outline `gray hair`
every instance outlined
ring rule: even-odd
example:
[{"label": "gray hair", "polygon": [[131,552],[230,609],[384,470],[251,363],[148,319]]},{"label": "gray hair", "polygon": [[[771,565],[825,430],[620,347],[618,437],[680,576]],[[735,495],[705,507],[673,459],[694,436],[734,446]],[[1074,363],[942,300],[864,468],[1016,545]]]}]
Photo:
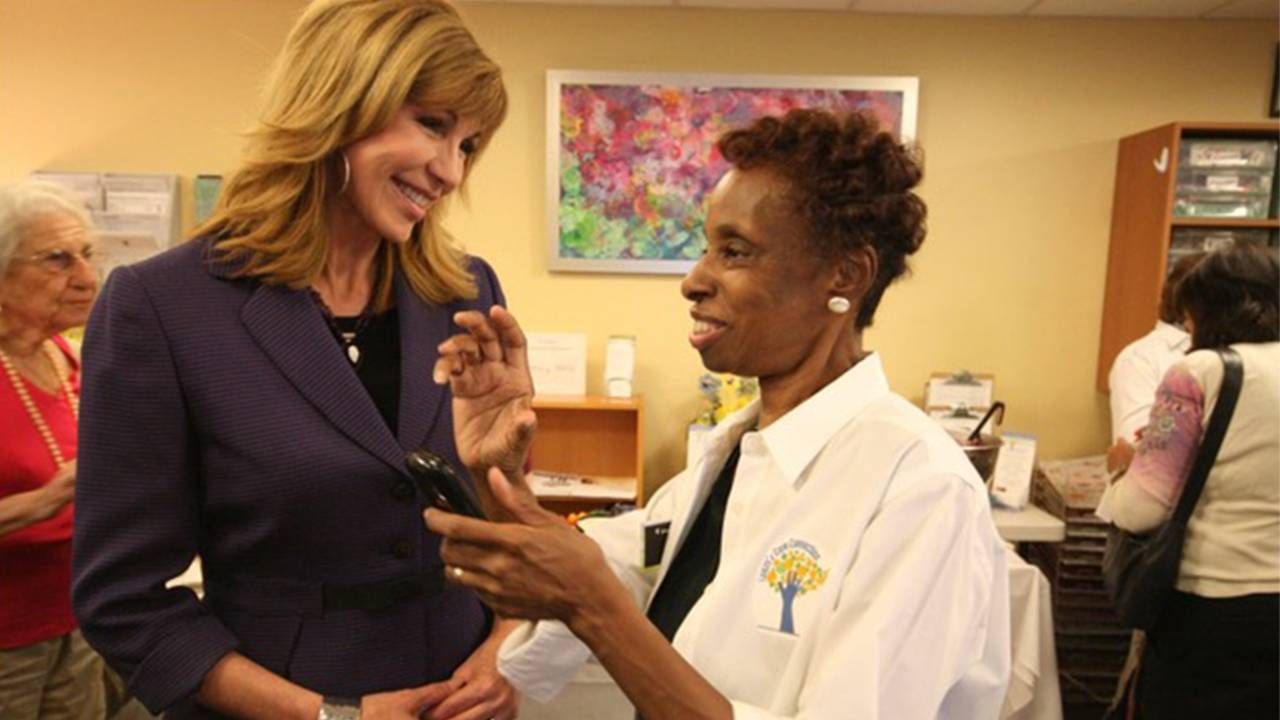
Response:
[{"label": "gray hair", "polygon": [[60,214],[75,218],[88,230],[93,229],[93,222],[82,200],[71,190],[61,185],[41,180],[26,179],[11,185],[0,187],[0,274],[7,273],[21,243],[24,230],[33,220],[48,214]]}]

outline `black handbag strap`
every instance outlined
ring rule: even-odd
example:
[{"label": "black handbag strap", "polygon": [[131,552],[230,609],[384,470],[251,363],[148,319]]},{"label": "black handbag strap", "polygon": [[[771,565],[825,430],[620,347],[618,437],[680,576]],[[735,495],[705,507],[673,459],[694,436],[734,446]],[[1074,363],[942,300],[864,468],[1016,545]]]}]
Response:
[{"label": "black handbag strap", "polygon": [[1234,349],[1227,347],[1216,350],[1223,363],[1223,376],[1216,403],[1193,465],[1174,513],[1172,520],[1185,525],[1188,521],[1198,501],[1210,471],[1216,461],[1219,450],[1234,411],[1242,384],[1243,370],[1240,356]]}]

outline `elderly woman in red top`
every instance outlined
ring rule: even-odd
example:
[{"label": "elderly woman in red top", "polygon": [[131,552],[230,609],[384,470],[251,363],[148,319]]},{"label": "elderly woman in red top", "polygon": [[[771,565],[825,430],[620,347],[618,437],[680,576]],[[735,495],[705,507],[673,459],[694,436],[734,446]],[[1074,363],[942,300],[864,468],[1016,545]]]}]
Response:
[{"label": "elderly woman in red top", "polygon": [[101,661],[79,635],[70,605],[72,506],[76,473],[79,364],[75,351],[59,333],[85,323],[97,290],[97,274],[90,261],[93,249],[89,218],[76,198],[55,185],[31,181],[0,189],[0,386],[0,560],[0,717],[10,720],[42,718],[100,718],[104,711]]}]

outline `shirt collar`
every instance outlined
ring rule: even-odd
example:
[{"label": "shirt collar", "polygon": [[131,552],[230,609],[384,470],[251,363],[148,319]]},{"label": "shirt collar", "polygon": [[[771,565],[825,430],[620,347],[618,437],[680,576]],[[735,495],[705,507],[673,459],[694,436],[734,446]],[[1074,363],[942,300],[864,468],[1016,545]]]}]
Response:
[{"label": "shirt collar", "polygon": [[1190,336],[1182,327],[1168,323],[1162,320],[1158,320],[1154,331],[1160,339],[1164,341],[1170,350],[1184,350],[1189,347],[1190,340]]},{"label": "shirt collar", "polygon": [[714,426],[706,441],[704,457],[715,461],[710,464],[718,469],[723,459],[728,456],[734,446],[737,445],[742,435],[756,425],[760,412],[761,400],[757,397],[746,406],[724,418]]},{"label": "shirt collar", "polygon": [[[872,403],[889,394],[890,389],[878,354],[872,353],[759,433],[787,482],[794,484],[819,452],[837,432]],[[759,416],[758,400],[741,413],[753,410],[748,417],[752,423]],[[737,437],[740,432],[732,432],[731,437]]]}]

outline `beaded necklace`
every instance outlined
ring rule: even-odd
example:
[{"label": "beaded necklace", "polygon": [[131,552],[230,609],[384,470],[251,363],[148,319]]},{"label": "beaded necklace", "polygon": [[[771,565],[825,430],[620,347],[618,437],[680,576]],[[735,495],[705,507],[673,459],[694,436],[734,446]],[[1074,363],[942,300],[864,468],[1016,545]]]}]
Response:
[{"label": "beaded necklace", "polygon": [[[26,412],[42,438],[59,468],[65,465],[67,461],[48,424],[28,392],[23,380],[7,354],[0,349],[0,362]],[[58,376],[59,386],[66,397],[74,418],[78,421],[79,411],[79,399],[71,389],[68,372],[59,364],[46,343],[42,348],[45,355],[53,365]]]}]

